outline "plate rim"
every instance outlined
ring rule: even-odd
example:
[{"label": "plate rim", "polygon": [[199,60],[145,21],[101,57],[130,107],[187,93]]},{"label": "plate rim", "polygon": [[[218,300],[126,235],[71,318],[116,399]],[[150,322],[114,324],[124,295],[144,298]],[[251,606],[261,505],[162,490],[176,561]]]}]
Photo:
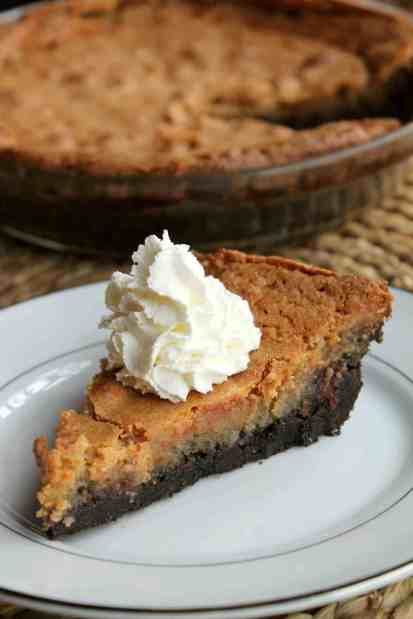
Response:
[{"label": "plate rim", "polygon": [[[265,616],[308,609],[362,594],[413,575],[413,557],[407,561],[383,571],[327,589],[267,601],[221,606],[189,608],[167,608],[159,609],[147,607],[117,607],[94,604],[79,604],[26,594],[19,591],[0,587],[0,598],[19,604],[23,603],[25,607],[32,608],[49,612],[54,609],[65,615],[71,615],[75,612],[81,617],[116,616],[122,617],[134,614],[141,616],[162,617],[169,616],[219,617],[222,612],[227,617],[240,617],[245,616],[254,609],[254,616]],[[33,304],[38,305],[51,300],[56,296],[74,293],[104,286],[104,281],[90,284],[77,286],[59,291],[55,291],[3,309],[0,313],[0,317],[6,318],[9,313],[19,312],[19,308],[23,309]],[[394,287],[390,288],[395,295],[413,301],[413,294],[408,291]]]},{"label": "plate rim", "polygon": [[308,594],[259,603],[225,606],[203,607],[191,609],[181,609],[173,608],[169,609],[143,608],[119,608],[101,605],[86,605],[53,600],[39,596],[26,595],[16,591],[0,588],[0,600],[13,603],[24,602],[25,607],[46,612],[57,611],[65,616],[72,616],[75,611],[80,618],[117,617],[124,618],[134,616],[138,616],[143,618],[160,619],[167,617],[197,617],[201,619],[219,618],[240,619],[250,616],[249,612],[254,611],[254,618],[273,616],[288,613],[294,613],[319,607],[353,598],[387,586],[410,577],[413,573],[413,559],[396,567],[363,579],[357,579],[342,586]]}]

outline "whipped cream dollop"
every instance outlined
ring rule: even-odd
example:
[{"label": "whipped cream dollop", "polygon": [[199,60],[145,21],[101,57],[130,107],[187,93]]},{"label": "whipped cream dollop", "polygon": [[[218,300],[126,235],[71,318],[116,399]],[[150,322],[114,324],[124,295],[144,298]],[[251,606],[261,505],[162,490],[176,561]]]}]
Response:
[{"label": "whipped cream dollop", "polygon": [[111,313],[100,325],[112,331],[108,344],[107,368],[117,370],[116,376],[119,381],[143,392],[152,392],[173,402],[185,401],[191,389],[206,394],[215,384],[222,383],[230,376],[246,369],[249,363],[249,353],[260,345],[261,334],[254,321],[248,302],[225,288],[220,280],[206,275],[201,264],[191,252],[188,245],[173,244],[165,230],[161,239],[154,235],[148,237],[133,255],[133,264],[130,275],[115,271],[106,290],[106,304]]}]

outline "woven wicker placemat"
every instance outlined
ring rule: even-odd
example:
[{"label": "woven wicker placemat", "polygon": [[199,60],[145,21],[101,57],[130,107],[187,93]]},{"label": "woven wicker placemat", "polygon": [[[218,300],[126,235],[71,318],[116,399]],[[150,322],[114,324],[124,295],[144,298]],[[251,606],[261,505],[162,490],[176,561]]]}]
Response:
[{"label": "woven wicker placemat", "polygon": [[[409,171],[397,194],[382,203],[353,215],[339,230],[321,235],[301,246],[276,248],[276,252],[291,257],[334,269],[344,273],[358,273],[374,278],[384,278],[393,286],[413,291],[413,160]],[[115,268],[128,268],[129,266],[118,261],[76,257],[30,247],[0,236],[0,306],[5,307],[49,292],[106,279]],[[314,616],[318,619],[374,618],[413,619],[413,578],[384,589],[344,603],[332,605],[310,613],[290,615],[289,619],[310,619]],[[0,616],[24,615],[24,619],[39,619],[40,614],[10,606],[0,605]]]}]

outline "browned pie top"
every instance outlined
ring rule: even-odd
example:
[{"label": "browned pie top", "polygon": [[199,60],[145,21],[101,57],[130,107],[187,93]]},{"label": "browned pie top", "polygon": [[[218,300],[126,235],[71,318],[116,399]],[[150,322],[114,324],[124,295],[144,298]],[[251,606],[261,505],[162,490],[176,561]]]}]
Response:
[{"label": "browned pie top", "polygon": [[168,154],[163,156],[164,165],[168,166],[173,160],[175,169],[182,170],[194,167],[228,169],[265,167],[273,165],[283,165],[322,155],[368,142],[398,128],[400,124],[396,119],[369,119],[326,123],[313,129],[301,130],[294,130],[285,126],[269,124],[252,119],[225,119],[204,116],[192,125],[183,127],[169,125],[162,127],[159,133]]},{"label": "browned pie top", "polygon": [[284,258],[254,256],[235,251],[222,250],[201,258],[207,272],[219,278],[228,289],[248,300],[256,323],[263,333],[260,348],[250,355],[250,363],[247,370],[229,378],[205,396],[193,391],[184,403],[174,404],[153,395],[143,395],[118,383],[111,374],[103,374],[95,380],[88,393],[96,418],[115,422],[126,430],[135,427],[147,433],[150,439],[155,439],[161,428],[169,424],[178,430],[192,423],[194,412],[202,419],[202,412],[214,409],[223,411],[235,401],[243,401],[252,395],[269,402],[276,398],[282,388],[304,369],[309,371],[323,362],[323,356],[338,345],[345,334],[354,329],[368,329],[381,324],[391,311],[391,296],[385,283],[372,281],[356,276],[337,276],[332,272],[308,266]]},{"label": "browned pie top", "polygon": [[[359,93],[388,78],[396,68],[408,62],[413,54],[413,38],[407,26],[383,17],[367,17],[307,11],[287,14],[277,10],[270,13],[253,7],[253,3],[180,0],[132,0],[117,3],[117,10],[99,11],[89,3],[64,1],[34,11],[18,23],[0,27],[0,153],[16,154],[50,166],[78,166],[105,172],[202,167],[207,163],[217,167],[258,166],[298,160],[315,150],[326,152],[364,141],[390,130],[395,126],[378,120],[373,125],[354,122],[347,126],[348,141],[344,140],[341,126],[330,125],[326,132],[302,133],[245,117],[265,112],[275,113],[322,100]],[[322,144],[309,148],[309,142]]]}]

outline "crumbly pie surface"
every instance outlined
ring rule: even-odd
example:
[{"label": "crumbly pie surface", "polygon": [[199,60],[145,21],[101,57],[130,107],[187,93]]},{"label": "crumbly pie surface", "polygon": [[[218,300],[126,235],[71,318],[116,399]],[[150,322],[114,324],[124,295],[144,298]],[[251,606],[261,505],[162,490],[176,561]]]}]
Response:
[{"label": "crumbly pie surface", "polygon": [[[366,142],[397,127],[397,120],[351,120],[344,126],[339,122],[303,131],[285,126],[285,122],[295,124],[307,116],[342,118],[348,109],[385,99],[389,85],[408,66],[413,55],[413,38],[410,26],[383,16],[358,16],[335,8],[321,13],[315,10],[286,10],[281,1],[269,10],[252,2],[195,2],[191,0],[140,0],[82,3],[67,0],[35,9],[16,24],[2,25],[0,36],[0,162],[21,161],[49,169],[85,170],[97,174],[129,174],[165,170],[180,171],[209,168],[257,167],[282,164]],[[271,116],[278,124],[261,120],[262,115]]]},{"label": "crumbly pie surface", "polygon": [[248,369],[229,378],[206,395],[192,392],[186,402],[174,404],[149,394],[143,395],[118,383],[111,372],[100,371],[89,386],[84,411],[66,411],[61,415],[55,444],[49,447],[45,438],[37,439],[34,447],[41,474],[38,516],[45,531],[53,537],[113,520],[127,511],[137,509],[193,483],[203,476],[236,468],[249,461],[267,457],[294,445],[308,445],[323,434],[335,434],[348,416],[361,387],[360,362],[373,338],[379,340],[383,323],[391,312],[391,297],[385,284],[353,276],[340,277],[331,272],[280,258],[252,256],[223,250],[201,258],[207,272],[221,279],[225,286],[248,300],[256,323],[262,331],[261,346],[252,355]]}]

